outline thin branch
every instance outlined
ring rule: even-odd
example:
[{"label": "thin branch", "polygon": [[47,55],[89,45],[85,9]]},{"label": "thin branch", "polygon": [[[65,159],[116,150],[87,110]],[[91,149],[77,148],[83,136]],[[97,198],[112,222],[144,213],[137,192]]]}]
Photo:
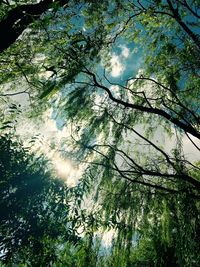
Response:
[{"label": "thin branch", "polygon": [[171,0],[167,0],[168,5],[172,13],[174,18],[181,27],[188,35],[193,41],[197,46],[200,50],[200,41],[198,36],[191,31],[188,27],[183,21],[180,16],[179,12],[177,11],[179,10],[174,8],[172,3]]},{"label": "thin branch", "polygon": [[105,86],[99,83],[96,78],[96,75],[90,71],[86,68],[84,68],[86,69],[81,71],[86,74],[87,74],[92,77],[94,83],[94,87],[95,86],[102,89],[107,92],[107,93],[109,97],[112,101],[125,107],[125,108],[129,108],[143,112],[151,114],[155,114],[160,116],[166,119],[171,122],[177,126],[181,129],[200,139],[200,133],[191,125],[187,125],[180,120],[167,113],[166,111],[158,108],[153,108],[144,106],[139,104],[135,104],[128,102],[124,101],[113,96],[112,92]]},{"label": "thin branch", "polygon": [[30,99],[30,93],[25,90],[23,91],[22,91],[14,93],[10,93],[0,94],[0,97],[8,97],[6,96],[10,97],[22,94],[28,94],[28,95]]},{"label": "thin branch", "polygon": [[32,22],[40,17],[42,13],[44,13],[50,6],[53,2],[57,2],[60,6],[66,6],[66,4],[70,1],[68,0],[55,0],[57,1],[49,0],[43,0],[38,3],[32,4],[24,4],[16,6],[12,9],[8,11],[7,16],[1,21],[0,22],[0,34],[1,38],[0,47],[0,52],[2,52],[13,44],[22,33]]},{"label": "thin branch", "polygon": [[195,147],[200,151],[200,149],[190,137],[187,133],[185,133],[188,138]]},{"label": "thin branch", "polygon": [[[132,77],[127,80],[127,81],[134,80],[144,80],[152,82],[157,85],[170,92],[175,98],[178,102],[179,103],[175,102],[174,103],[180,106],[188,112],[195,118],[198,123],[200,122],[200,118],[193,112],[182,103],[175,92],[173,90],[159,82],[152,78],[143,77],[143,76],[141,77]],[[171,99],[170,101],[172,102]],[[157,100],[156,98],[155,100]]]},{"label": "thin branch", "polygon": [[[166,158],[166,160],[174,169],[175,170],[177,169],[175,163],[171,161],[169,157],[165,152],[152,142],[140,134],[135,130],[131,127],[124,124],[116,121],[114,117],[110,114],[108,112],[108,115],[110,115],[114,122],[118,124],[119,125],[123,126],[132,131],[137,135],[148,143],[150,144]],[[181,171],[181,173],[180,173],[183,180],[187,181],[191,184],[195,186],[199,191],[200,189],[200,182],[195,179],[191,176]],[[183,160],[182,162],[184,162]]]},{"label": "thin branch", "polygon": [[198,15],[198,13],[193,10],[189,5],[186,0],[181,1],[179,0],[178,1],[178,2],[188,9],[193,15],[199,19],[200,19],[200,15]]},{"label": "thin branch", "polygon": [[117,37],[121,35],[126,29],[127,26],[131,20],[135,17],[136,17],[144,12],[143,10],[139,12],[134,14],[128,18],[128,19],[123,25],[121,29],[122,30],[119,30],[111,40],[112,41],[107,42],[108,45],[114,43],[116,41]]}]

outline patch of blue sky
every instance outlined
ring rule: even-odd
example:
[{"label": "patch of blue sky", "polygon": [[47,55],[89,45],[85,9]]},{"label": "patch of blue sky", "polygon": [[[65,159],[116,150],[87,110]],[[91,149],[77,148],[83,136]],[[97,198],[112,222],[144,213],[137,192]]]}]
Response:
[{"label": "patch of blue sky", "polygon": [[[136,76],[140,68],[142,68],[143,63],[143,52],[141,46],[136,45],[132,42],[128,42],[122,38],[117,38],[115,42],[110,50],[110,69],[105,69],[107,78],[114,83],[118,83],[124,85],[129,78]],[[84,6],[78,5],[72,8],[75,15],[70,18],[70,26],[71,30],[67,33],[71,34],[75,34],[79,32],[84,32],[84,35],[89,36],[96,29],[85,26],[85,19],[82,13]],[[55,108],[53,108],[52,119],[56,120],[56,124],[58,129],[62,129],[65,124],[66,116],[63,116],[63,112],[58,113]],[[73,90],[75,90],[76,86],[68,84],[66,84],[60,92],[60,96],[64,98]],[[97,63],[93,69],[94,73],[103,78],[104,69],[105,67],[101,63]],[[61,30],[65,28],[67,23],[62,18],[64,10],[61,10],[61,18],[58,24],[54,24],[54,30]],[[76,77],[76,81],[85,81],[85,77],[81,74]],[[103,84],[110,87],[110,85],[105,79]],[[103,93],[102,90],[97,90],[97,94],[101,95]],[[72,10],[68,9],[65,13],[72,12]],[[110,10],[114,9],[114,6],[110,6]],[[112,22],[111,18],[108,22]],[[55,106],[56,105],[52,103],[54,107]]]},{"label": "patch of blue sky", "polygon": [[[124,85],[128,79],[129,79],[136,76],[138,72],[142,67],[144,63],[142,47],[134,44],[133,42],[128,43],[123,39],[119,39],[114,45],[111,51],[110,52],[111,59],[110,60],[110,68],[105,70],[107,78],[113,83],[118,83],[122,85]],[[102,73],[104,71],[104,67],[102,63],[98,68],[98,72]]]},{"label": "patch of blue sky", "polygon": [[[140,68],[142,68],[143,62],[142,52],[142,48],[138,48],[134,43],[126,44],[125,40],[119,39],[113,46],[110,52],[111,56],[110,69],[105,69],[106,75],[109,81],[113,83],[124,85],[129,78],[136,76]],[[67,117],[66,113],[60,112],[54,107],[51,118],[56,121],[57,128],[60,130],[65,126]],[[60,92],[60,98],[66,98],[69,93],[76,89],[77,86],[81,86],[78,84],[66,84]],[[104,73],[104,68],[103,64],[99,63],[93,67],[93,71],[98,77],[103,77]],[[80,81],[83,82],[87,80],[87,78],[84,74],[80,74],[76,77],[76,81]],[[98,89],[96,91],[97,95],[101,96],[105,91]],[[112,85],[104,79],[104,85],[109,87]]]},{"label": "patch of blue sky", "polygon": [[[70,84],[66,84],[61,90],[59,93],[58,100],[58,101],[54,98],[51,102],[52,109],[51,118],[51,119],[55,120],[57,129],[61,131],[66,124],[66,114],[67,113],[63,112],[63,107],[60,106],[61,105],[59,99],[62,98],[62,99],[66,98],[68,94],[74,90],[75,90],[75,86]],[[63,106],[65,105],[65,101],[63,101]],[[58,110],[57,106],[59,105],[60,108]]]},{"label": "patch of blue sky", "polygon": [[[193,15],[190,13],[191,14],[186,14],[186,15],[183,19],[183,20],[187,25],[187,27],[188,25],[190,29],[191,28],[193,32],[199,35],[200,35],[199,19],[198,17]],[[200,17],[200,6],[198,7],[197,8],[196,13],[199,14]]]}]

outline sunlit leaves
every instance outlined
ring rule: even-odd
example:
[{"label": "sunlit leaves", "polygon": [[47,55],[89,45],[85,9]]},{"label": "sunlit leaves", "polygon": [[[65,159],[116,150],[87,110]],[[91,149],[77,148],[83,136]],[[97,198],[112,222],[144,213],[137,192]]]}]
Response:
[{"label": "sunlit leaves", "polygon": [[[1,236],[0,241],[2,250],[1,259],[6,262],[12,261],[17,263],[26,260],[38,265],[44,264],[42,262],[54,260],[57,256],[52,252],[55,248],[55,241],[60,238],[64,241],[69,238],[73,238],[73,232],[68,231],[67,224],[67,217],[69,213],[69,205],[67,202],[67,188],[60,180],[51,177],[45,158],[41,156],[37,158],[32,154],[27,152],[19,141],[13,137],[11,142],[11,135],[3,135],[0,140],[0,170],[1,176],[0,191],[1,197],[0,206],[1,214],[0,218],[1,222]],[[46,256],[44,258],[44,252]],[[76,239],[74,235],[74,240]]]},{"label": "sunlit leaves", "polygon": [[[72,265],[98,264],[97,255],[93,241],[94,233],[100,228],[114,230],[117,235],[111,246],[111,252],[104,262],[105,266],[172,266],[198,266],[199,259],[194,247],[198,248],[199,172],[198,164],[187,161],[183,149],[183,139],[185,132],[198,136],[199,124],[199,49],[196,29],[197,21],[191,18],[195,14],[194,4],[188,1],[117,1],[71,1],[63,8],[53,8],[42,15],[11,49],[1,56],[2,83],[10,82],[13,89],[21,79],[26,82],[32,95],[35,107],[43,111],[42,105],[52,106],[54,118],[69,132],[70,137],[67,144],[63,142],[64,149],[69,145],[67,153],[80,163],[84,163],[86,167],[77,186],[73,188],[73,197],[74,208],[70,214],[70,221],[67,225],[71,234],[77,231],[76,225],[83,226],[83,232],[87,234],[84,244],[77,249],[67,245],[63,251],[64,263],[68,260]],[[134,78],[126,67],[128,81],[123,77],[112,77],[111,59],[113,51],[119,49],[120,42],[133,49],[140,49],[142,70],[137,69],[138,73]],[[54,211],[50,216],[46,209],[41,211],[50,217],[47,228],[49,232],[59,214],[58,203],[63,207],[64,193],[55,187],[61,195],[56,196],[56,202],[51,201],[55,192],[47,190],[48,202]],[[18,197],[23,194],[24,187],[29,195],[32,187],[37,192],[42,186],[35,176],[33,180],[28,183],[22,179],[23,185]],[[1,126],[3,131],[12,127],[12,119],[6,119]],[[88,197],[92,203],[88,211],[83,206]],[[18,164],[12,166],[14,175],[19,173]],[[37,165],[35,161],[29,166],[32,172]],[[41,239],[49,246],[49,239],[45,237]],[[53,229],[52,234],[55,238],[57,229]],[[137,64],[130,58],[130,64]],[[76,258],[76,264],[69,256]],[[188,6],[188,2],[192,8],[192,13]],[[12,173],[7,171],[9,178]],[[11,110],[15,111],[14,105]]]}]

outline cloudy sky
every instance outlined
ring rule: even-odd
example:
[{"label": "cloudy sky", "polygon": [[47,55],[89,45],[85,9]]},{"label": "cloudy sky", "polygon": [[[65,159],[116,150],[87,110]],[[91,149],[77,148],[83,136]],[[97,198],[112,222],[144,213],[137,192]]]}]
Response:
[{"label": "cloudy sky", "polygon": [[[69,158],[63,158],[59,150],[62,146],[62,140],[70,137],[70,129],[65,126],[60,128],[59,125],[65,125],[59,117],[55,118],[51,108],[43,116],[43,120],[37,121],[32,121],[27,118],[19,119],[20,123],[17,127],[18,133],[26,140],[30,140],[32,137],[37,135],[37,141],[35,144],[35,150],[43,153],[51,159],[53,163],[58,176],[65,180],[70,186],[74,186],[77,182],[83,170],[83,168],[78,164],[74,162]],[[110,53],[110,65],[109,70],[107,70],[109,80],[113,82],[121,82],[133,76],[136,76],[138,72],[142,69],[143,60],[142,59],[142,53],[141,49],[136,49],[133,44],[126,46],[120,39]],[[199,152],[191,142],[186,135],[183,139],[183,149],[187,158],[193,161],[198,160],[200,156]],[[24,93],[11,98],[13,100],[22,105],[21,109],[25,110],[29,108],[30,100],[28,95]],[[175,138],[175,137],[162,139],[165,148],[169,151],[174,146]],[[200,142],[191,137],[194,142],[200,147]],[[101,62],[99,69],[104,69],[104,62]],[[156,139],[160,139],[160,133],[158,132],[155,137]],[[137,127],[142,131],[142,125]],[[56,148],[52,149],[52,143],[53,143]]]}]

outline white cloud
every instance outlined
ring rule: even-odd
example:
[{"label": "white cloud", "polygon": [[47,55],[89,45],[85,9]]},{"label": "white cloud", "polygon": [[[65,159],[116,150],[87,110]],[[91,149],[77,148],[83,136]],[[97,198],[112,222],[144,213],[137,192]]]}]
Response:
[{"label": "white cloud", "polygon": [[106,232],[103,232],[102,239],[102,245],[107,248],[111,246],[113,238],[115,237],[116,233],[117,232],[113,229]]},{"label": "white cloud", "polygon": [[121,51],[122,49],[121,55],[126,58],[128,58],[129,54],[130,54],[130,50],[125,46],[121,46]]},{"label": "white cloud", "polygon": [[116,77],[120,76],[123,72],[125,68],[121,62],[120,59],[120,57],[114,53],[113,52],[111,59],[110,58],[111,68],[111,76]]},{"label": "white cloud", "polygon": [[[52,161],[53,166],[57,176],[65,181],[68,186],[75,186],[77,183],[82,173],[83,169],[78,167],[73,161],[68,158],[63,158],[58,150],[60,149],[62,142],[63,138],[65,139],[70,136],[70,131],[65,126],[62,130],[58,130],[56,125],[56,121],[51,118],[52,109],[50,109],[43,115],[43,120],[37,121],[32,121],[24,118],[20,120],[20,124],[17,125],[17,132],[25,141],[26,139],[25,146],[30,146],[31,138],[37,136],[34,144],[32,144],[32,151],[35,153],[41,153],[45,155],[48,159]],[[53,142],[56,146],[56,149],[52,149],[51,145]]]},{"label": "white cloud", "polygon": [[65,180],[68,186],[75,186],[77,183],[79,179],[82,172],[82,170],[77,167],[70,159],[65,159],[61,158],[60,154],[56,152],[51,158],[55,168],[57,174],[61,179]]},{"label": "white cloud", "polygon": [[[170,137],[166,134],[162,128],[158,129],[158,130],[154,138],[156,139],[154,140],[159,140],[160,143],[163,144],[164,148],[164,151],[170,155],[173,149],[176,148],[177,141],[176,136],[175,129],[174,131],[172,127],[173,135]],[[200,154],[199,150],[195,147],[186,135],[184,135],[182,139],[182,148],[184,156],[187,160],[194,163],[194,162],[199,160],[200,158]],[[200,141],[196,138],[189,134],[189,136],[196,145],[198,147],[200,147]],[[161,137],[163,138],[165,139],[161,139]]]},{"label": "white cloud", "polygon": [[120,87],[117,85],[111,85],[110,88],[111,93],[112,92],[115,97],[120,97]]},{"label": "white cloud", "polygon": [[[183,142],[183,148],[184,154],[188,160],[194,162],[199,160],[200,158],[200,154],[199,150],[195,147],[186,135],[183,138],[182,144]],[[189,134],[189,136],[196,145],[198,147],[200,147],[200,141],[196,138]]]},{"label": "white cloud", "polygon": [[[135,76],[135,78],[131,79],[129,79],[128,84],[129,89],[130,89],[134,92],[141,92],[145,93],[145,96],[151,98],[156,98],[157,96],[157,89],[155,87],[155,83],[151,81],[145,80],[144,80],[142,85],[141,83],[138,87],[138,80],[134,79],[136,78],[140,78],[145,77],[144,69],[140,68]],[[149,77],[151,78],[156,81],[157,80],[153,77]],[[131,93],[130,96],[132,95]],[[166,93],[167,95],[167,92]]]}]

